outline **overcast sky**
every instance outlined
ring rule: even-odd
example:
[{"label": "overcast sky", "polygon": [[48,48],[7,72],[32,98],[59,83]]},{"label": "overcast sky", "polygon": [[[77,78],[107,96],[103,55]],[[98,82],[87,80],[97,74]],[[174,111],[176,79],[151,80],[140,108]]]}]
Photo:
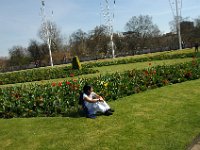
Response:
[{"label": "overcast sky", "polygon": [[[0,5],[0,56],[8,56],[8,50],[15,45],[20,45],[26,47],[31,39],[38,39],[37,33],[41,23],[40,11],[41,1],[39,0],[0,0],[1,4]],[[81,29],[87,32],[91,30],[96,26],[104,23],[104,18],[100,16],[101,9],[99,4],[105,0],[46,0],[46,10],[47,14],[51,14],[52,9],[54,13],[53,19],[61,30],[63,35],[66,37],[78,29]],[[153,17],[153,22],[158,25],[161,31],[165,33],[170,31],[169,26],[169,22],[173,19],[172,14],[169,3],[169,0],[116,0],[115,16],[114,29],[116,31],[123,32],[125,24],[132,16],[145,15],[149,15]],[[182,11],[182,16],[185,17],[196,18],[200,15],[200,0],[183,0]]]}]

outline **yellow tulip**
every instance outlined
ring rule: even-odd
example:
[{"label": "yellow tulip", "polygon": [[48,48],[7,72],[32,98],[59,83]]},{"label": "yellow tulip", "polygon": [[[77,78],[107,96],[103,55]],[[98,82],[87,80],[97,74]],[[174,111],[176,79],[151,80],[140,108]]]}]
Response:
[{"label": "yellow tulip", "polygon": [[107,87],[108,85],[108,83],[105,83],[104,86]]}]

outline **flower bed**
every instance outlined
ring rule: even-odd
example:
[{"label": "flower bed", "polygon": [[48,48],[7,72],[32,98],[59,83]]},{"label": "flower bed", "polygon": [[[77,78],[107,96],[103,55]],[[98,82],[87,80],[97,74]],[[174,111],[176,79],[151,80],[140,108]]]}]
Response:
[{"label": "flower bed", "polygon": [[106,66],[114,65],[125,64],[131,63],[144,62],[158,60],[165,60],[170,59],[185,58],[194,57],[194,53],[187,53],[183,54],[171,54],[173,55],[167,54],[154,56],[141,58],[132,58],[134,57],[130,58],[120,59],[110,61],[100,62],[93,62],[82,64],[82,67],[87,68],[99,67]]},{"label": "flower bed", "polygon": [[199,79],[200,77],[200,61],[194,60],[192,62],[166,66],[161,66],[151,67],[151,63],[149,68],[144,70],[137,70],[127,71],[123,74],[117,73],[110,75],[94,78],[86,82],[91,83],[95,82],[92,80],[96,80],[95,90],[103,96],[105,96],[107,100],[116,100],[117,98],[129,95],[150,89],[161,87],[167,85],[179,83],[190,80]]},{"label": "flower bed", "polygon": [[87,74],[97,73],[99,71],[95,70],[84,68],[81,70],[74,70],[70,68],[72,67],[55,67],[51,68],[49,67],[47,68],[43,68],[33,69],[21,71],[6,73],[1,73],[0,76],[0,85],[10,84],[28,82],[44,80],[47,80],[61,78],[71,77],[80,75]]},{"label": "flower bed", "polygon": [[55,83],[51,83],[44,85],[40,85],[34,84],[26,86],[4,88],[0,89],[0,118],[21,117],[51,116],[68,116],[72,112],[76,112],[78,108],[78,100],[80,91],[87,82],[93,84],[95,91],[101,95],[105,97],[106,101],[115,100],[121,97],[147,90],[168,85],[196,79],[200,78],[200,60],[193,60],[192,62],[166,66],[149,67],[148,69],[142,70],[137,70],[127,71],[123,73],[117,73],[91,78],[82,79],[76,80],[72,80],[63,82]]}]

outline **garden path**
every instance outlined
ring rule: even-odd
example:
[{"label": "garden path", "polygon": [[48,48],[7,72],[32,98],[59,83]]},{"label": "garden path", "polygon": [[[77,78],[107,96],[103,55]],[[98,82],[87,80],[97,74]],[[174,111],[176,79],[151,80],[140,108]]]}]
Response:
[{"label": "garden path", "polygon": [[189,150],[200,150],[200,135],[196,137],[193,141],[191,145],[188,149]]}]

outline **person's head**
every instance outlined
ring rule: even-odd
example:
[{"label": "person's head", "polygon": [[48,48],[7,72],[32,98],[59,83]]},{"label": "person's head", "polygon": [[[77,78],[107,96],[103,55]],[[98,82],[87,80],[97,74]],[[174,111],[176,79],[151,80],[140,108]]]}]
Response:
[{"label": "person's head", "polygon": [[93,87],[90,85],[85,85],[83,88],[83,92],[88,95],[90,95],[93,91]]}]

